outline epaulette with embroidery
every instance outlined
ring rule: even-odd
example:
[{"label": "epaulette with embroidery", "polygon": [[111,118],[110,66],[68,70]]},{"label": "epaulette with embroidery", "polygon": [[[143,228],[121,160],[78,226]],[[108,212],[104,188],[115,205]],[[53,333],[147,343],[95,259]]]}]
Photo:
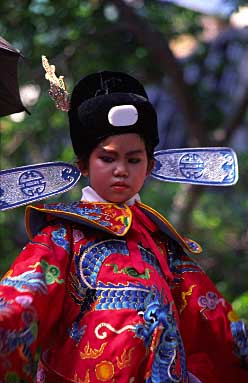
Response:
[{"label": "epaulette with embroidery", "polygon": [[[132,220],[132,210],[125,204],[117,204],[105,202],[74,202],[70,203],[41,204],[34,206],[31,205],[26,208],[26,228],[29,238],[32,239],[35,234],[48,224],[52,217],[55,217],[67,220],[74,223],[80,224],[106,232],[118,236],[123,236],[127,234],[131,226]],[[202,250],[200,245],[194,241],[180,235],[175,229],[172,224],[168,221],[159,213],[149,206],[142,203],[137,203],[137,206],[157,225],[159,229],[181,245],[185,249],[190,252],[196,254],[201,253]]]},{"label": "epaulette with embroidery", "polygon": [[35,206],[29,205],[26,209],[25,219],[26,223],[26,228],[29,238],[31,238],[43,227],[47,225],[49,221],[49,217],[56,217],[71,221],[72,222],[85,225],[94,228],[119,236],[124,236],[128,231],[130,227],[132,218],[132,214],[128,206],[124,204],[122,205],[112,203],[98,202],[74,202],[70,203],[41,204]]}]

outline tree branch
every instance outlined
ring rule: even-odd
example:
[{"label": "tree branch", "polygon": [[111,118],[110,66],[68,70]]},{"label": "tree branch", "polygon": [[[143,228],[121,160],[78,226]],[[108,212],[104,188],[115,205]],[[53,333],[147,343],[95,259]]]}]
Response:
[{"label": "tree branch", "polygon": [[196,107],[193,103],[190,91],[184,81],[182,71],[177,61],[169,47],[167,42],[163,35],[143,18],[137,14],[133,8],[129,6],[122,0],[104,0],[104,3],[111,3],[115,5],[119,11],[122,19],[125,23],[128,30],[132,32],[138,41],[148,49],[152,56],[155,64],[160,67],[163,71],[168,73],[172,81],[173,90],[185,119],[189,133],[189,144],[192,146],[206,146],[208,141],[206,133],[207,129],[205,129],[201,120],[199,113],[199,106]]},{"label": "tree branch", "polygon": [[228,120],[224,123],[223,130],[225,133],[223,140],[221,143],[223,145],[228,144],[228,143],[242,122],[246,112],[248,109],[248,88],[246,88],[244,92],[243,96],[235,106],[234,110],[230,117],[228,115]]},{"label": "tree branch", "polygon": [[205,188],[203,186],[188,184],[182,184],[180,190],[176,194],[173,201],[172,206],[172,214],[171,219],[173,223],[177,228],[178,232],[187,233],[191,232],[192,218],[192,213],[198,202]]}]

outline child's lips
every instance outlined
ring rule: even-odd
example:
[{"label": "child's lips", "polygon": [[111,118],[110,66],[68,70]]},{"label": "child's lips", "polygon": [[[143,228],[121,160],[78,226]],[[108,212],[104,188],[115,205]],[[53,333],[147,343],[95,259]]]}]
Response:
[{"label": "child's lips", "polygon": [[112,187],[115,191],[116,190],[120,191],[128,189],[128,185],[124,183],[120,182],[117,182],[113,184]]}]

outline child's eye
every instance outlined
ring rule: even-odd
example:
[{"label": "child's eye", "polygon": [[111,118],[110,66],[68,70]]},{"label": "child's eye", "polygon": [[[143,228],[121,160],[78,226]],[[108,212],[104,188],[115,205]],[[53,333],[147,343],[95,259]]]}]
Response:
[{"label": "child's eye", "polygon": [[136,164],[140,162],[142,160],[139,158],[131,158],[127,161],[132,164]]},{"label": "child's eye", "polygon": [[110,163],[114,161],[115,160],[111,157],[107,156],[103,156],[99,158],[104,162]]}]

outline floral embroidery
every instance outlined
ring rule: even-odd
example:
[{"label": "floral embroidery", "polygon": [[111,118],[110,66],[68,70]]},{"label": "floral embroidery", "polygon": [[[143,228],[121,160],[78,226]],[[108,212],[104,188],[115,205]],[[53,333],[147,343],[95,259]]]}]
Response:
[{"label": "floral embroidery", "polygon": [[217,294],[214,292],[208,291],[205,296],[200,296],[198,299],[198,303],[201,308],[202,306],[201,312],[205,318],[207,318],[204,312],[204,311],[209,310],[213,311],[213,309],[214,311],[219,303],[220,303],[224,306],[225,306],[225,302],[223,298],[219,298]]}]

